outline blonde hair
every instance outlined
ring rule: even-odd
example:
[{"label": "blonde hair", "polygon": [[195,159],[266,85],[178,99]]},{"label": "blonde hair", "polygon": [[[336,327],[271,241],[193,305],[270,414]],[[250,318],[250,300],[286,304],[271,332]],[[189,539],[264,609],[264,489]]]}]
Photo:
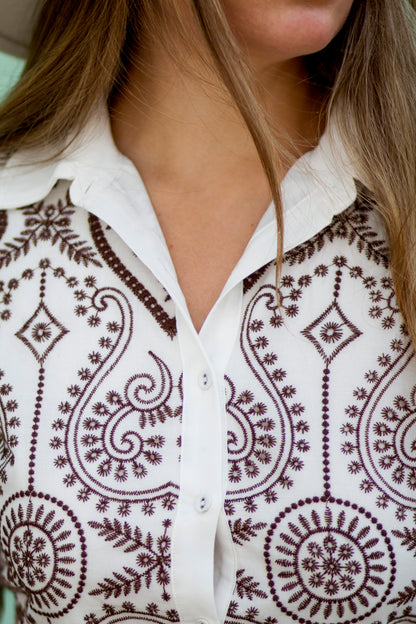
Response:
[{"label": "blonde hair", "polygon": [[[334,114],[343,143],[354,158],[359,178],[366,182],[385,221],[391,245],[390,262],[398,302],[411,338],[416,346],[416,75],[415,0],[355,0],[346,24],[325,50],[305,58],[310,79],[320,91],[322,114]],[[30,148],[47,144],[60,151],[67,137],[79,131],[104,95],[110,103],[122,88],[126,78],[132,49],[150,33],[158,33],[163,19],[163,7],[159,0],[56,0],[47,0],[41,13],[33,38],[26,67],[20,80],[0,110],[0,142],[3,158],[19,148]],[[276,208],[278,231],[277,267],[279,273],[282,262],[283,219],[279,183],[279,158],[283,157],[257,93],[254,79],[226,19],[220,0],[189,0],[212,56],[213,62],[249,129],[268,179]]]}]

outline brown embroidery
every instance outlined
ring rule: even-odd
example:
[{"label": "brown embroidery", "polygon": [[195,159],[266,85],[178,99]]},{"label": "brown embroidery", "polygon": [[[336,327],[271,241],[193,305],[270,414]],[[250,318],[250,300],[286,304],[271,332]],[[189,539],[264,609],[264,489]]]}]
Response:
[{"label": "brown embroidery", "polygon": [[101,266],[100,262],[95,258],[97,252],[85,241],[80,240],[80,236],[71,227],[71,217],[75,211],[74,207],[70,200],[68,190],[64,201],[59,198],[56,204],[48,204],[45,200],[21,210],[25,217],[24,224],[25,228],[18,236],[13,238],[13,242],[5,242],[3,247],[0,251],[0,268],[7,266],[11,261],[15,261],[22,255],[27,255],[31,247],[42,241],[47,241],[53,246],[59,244],[60,253],[65,253],[69,259],[87,266],[91,263],[96,266]]},{"label": "brown embroidery", "polygon": [[123,566],[123,572],[113,572],[114,578],[106,578],[98,584],[98,587],[90,591],[90,595],[95,596],[103,594],[106,599],[112,597],[116,598],[121,595],[127,596],[132,592],[137,594],[143,587],[149,589],[154,579],[162,588],[161,597],[163,601],[168,602],[171,597],[166,589],[170,582],[170,548],[171,540],[167,532],[171,525],[171,520],[167,519],[162,522],[164,529],[163,533],[155,539],[153,535],[149,532],[144,536],[138,526],[133,529],[127,522],[122,523],[115,518],[112,522],[106,518],[102,523],[90,520],[89,525],[93,528],[98,530],[100,536],[104,537],[106,542],[114,541],[114,548],[122,548],[125,553],[135,553],[135,563],[133,567]]},{"label": "brown embroidery", "polygon": [[101,607],[102,613],[98,614],[90,613],[85,616],[84,620],[86,624],[117,624],[122,622],[128,624],[143,624],[143,622],[150,622],[156,624],[161,624],[180,621],[178,613],[175,608],[165,609],[153,602],[147,604],[144,610],[139,610],[130,600],[124,600],[120,606],[107,603],[103,603]]},{"label": "brown embroidery", "polygon": [[[410,606],[403,609],[402,613],[397,613],[397,611],[393,611],[388,617],[387,622],[389,624],[416,624],[416,612],[413,611],[411,606]],[[381,622],[376,624],[382,624]]]},{"label": "brown embroidery", "polygon": [[[0,212],[1,255],[0,322],[4,375],[0,382],[0,476],[4,493],[0,508],[0,531],[3,582],[18,590],[17,622],[21,624],[52,624],[61,618],[79,624],[126,624],[179,622],[170,581],[170,532],[177,505],[181,429],[182,383],[174,320],[152,294],[162,288],[126,247],[124,256],[121,243],[99,220],[70,205],[64,182],[44,202],[15,212]],[[227,421],[228,481],[225,508],[237,558],[236,584],[226,620],[226,624],[280,624],[284,622],[351,624],[416,624],[415,578],[399,584],[399,570],[415,557],[416,541],[412,524],[416,510],[416,363],[395,299],[386,246],[371,202],[360,200],[310,241],[287,254],[279,287],[281,306],[276,305],[273,262],[245,279],[240,339],[231,356],[225,380]],[[22,369],[11,378],[7,363],[11,349],[16,349]],[[146,326],[143,305],[158,322]],[[120,258],[132,257],[128,270]],[[313,377],[321,387],[310,388]]]},{"label": "brown embroidery", "polygon": [[0,211],[0,241],[3,236],[7,228],[8,220],[8,215],[7,211]]},{"label": "brown embroidery", "polygon": [[43,365],[45,360],[52,350],[68,331],[55,317],[49,310],[44,300],[46,272],[42,271],[41,282],[40,302],[35,311],[22,327],[16,334],[16,335],[30,350],[35,357],[39,364]]},{"label": "brown embroidery", "polygon": [[8,475],[8,466],[14,464],[14,454],[13,449],[18,445],[18,441],[17,431],[21,424],[21,420],[18,409],[19,405],[13,394],[13,387],[5,381],[5,374],[3,370],[0,370],[0,481],[2,485],[0,485],[0,494],[3,494],[3,484],[7,483]]},{"label": "brown embroidery", "polygon": [[393,599],[389,601],[389,604],[396,604],[397,606],[401,606],[407,603],[416,599],[416,580],[412,580],[409,586],[406,586],[403,590],[399,592],[398,596]]},{"label": "brown embroidery", "polygon": [[[409,528],[404,526],[403,530],[399,530],[393,529],[392,532],[393,535],[401,540],[401,545],[406,547],[408,551],[415,550],[414,556],[416,557],[416,527]],[[416,525],[416,512],[413,517],[414,522]]]},{"label": "brown embroidery", "polygon": [[246,294],[261,278],[273,263],[268,263],[244,279],[243,284],[243,293]]},{"label": "brown embroidery", "polygon": [[358,182],[358,197],[355,203],[341,214],[335,216],[330,225],[325,228],[311,239],[303,243],[287,253],[285,259],[290,266],[304,263],[321,250],[327,242],[331,243],[338,239],[345,240],[349,246],[355,244],[358,251],[364,253],[367,259],[376,263],[388,267],[389,262],[388,258],[389,254],[385,238],[381,237],[375,230],[369,219],[375,209],[374,203],[366,197],[365,189]]},{"label": "brown embroidery", "polygon": [[265,561],[270,568],[269,581],[270,589],[274,600],[281,610],[293,619],[297,619],[297,614],[302,613],[306,623],[334,618],[347,624],[360,614],[361,619],[375,612],[388,597],[394,582],[395,558],[390,545],[390,541],[381,525],[371,522],[371,514],[356,505],[342,500],[314,498],[302,501],[282,511],[271,525],[265,541]]},{"label": "brown embroidery", "polygon": [[20,591],[24,590],[28,598],[26,612],[53,618],[68,614],[81,597],[85,583],[86,561],[86,549],[84,533],[76,516],[63,502],[47,494],[32,491],[16,493],[3,504],[0,516],[0,530],[2,549],[7,561],[7,580],[10,585]]},{"label": "brown embroidery", "polygon": [[89,219],[91,234],[97,248],[103,259],[112,270],[144,305],[167,335],[172,338],[176,335],[177,331],[176,326],[176,320],[168,315],[163,308],[145,287],[125,266],[108,243],[105,236],[104,231],[98,218],[90,214]]}]

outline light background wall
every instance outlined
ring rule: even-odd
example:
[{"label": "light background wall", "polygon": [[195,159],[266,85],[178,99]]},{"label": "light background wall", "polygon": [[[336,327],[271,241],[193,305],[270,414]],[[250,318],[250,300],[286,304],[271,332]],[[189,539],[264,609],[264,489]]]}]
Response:
[{"label": "light background wall", "polygon": [[0,98],[3,98],[4,96],[17,79],[18,78],[23,67],[23,61],[2,53],[0,53]]},{"label": "light background wall", "polygon": [[[0,100],[2,100],[7,92],[18,78],[23,68],[23,61],[7,55],[0,53]],[[13,624],[15,620],[14,614],[15,608],[15,603],[13,594],[7,590],[3,590],[4,609],[0,617],[0,624]]]}]

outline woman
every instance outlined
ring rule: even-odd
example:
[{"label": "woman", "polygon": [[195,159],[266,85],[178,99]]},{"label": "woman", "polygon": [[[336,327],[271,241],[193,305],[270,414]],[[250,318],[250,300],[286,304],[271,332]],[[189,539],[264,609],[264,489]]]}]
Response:
[{"label": "woman", "polygon": [[412,8],[406,0],[253,0],[105,2],[47,0],[35,30],[24,76],[2,108],[0,131],[4,162],[0,185],[1,338],[2,492],[0,523],[4,583],[17,592],[18,621],[34,623],[215,622],[378,624],[416,622],[416,470],[415,253],[415,51]]}]

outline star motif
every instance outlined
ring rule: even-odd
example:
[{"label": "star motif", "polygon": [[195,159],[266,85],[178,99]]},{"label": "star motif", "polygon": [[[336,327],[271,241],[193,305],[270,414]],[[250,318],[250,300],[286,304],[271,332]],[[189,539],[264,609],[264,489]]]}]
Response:
[{"label": "star motif", "polygon": [[68,331],[49,311],[45,304],[41,301],[35,312],[16,334],[16,335],[31,351],[39,363],[42,365],[46,358],[57,343]]},{"label": "star motif", "polygon": [[358,337],[362,332],[352,323],[347,318],[335,300],[319,317],[302,331],[302,334],[311,341],[327,365],[337,356],[339,352]]}]

